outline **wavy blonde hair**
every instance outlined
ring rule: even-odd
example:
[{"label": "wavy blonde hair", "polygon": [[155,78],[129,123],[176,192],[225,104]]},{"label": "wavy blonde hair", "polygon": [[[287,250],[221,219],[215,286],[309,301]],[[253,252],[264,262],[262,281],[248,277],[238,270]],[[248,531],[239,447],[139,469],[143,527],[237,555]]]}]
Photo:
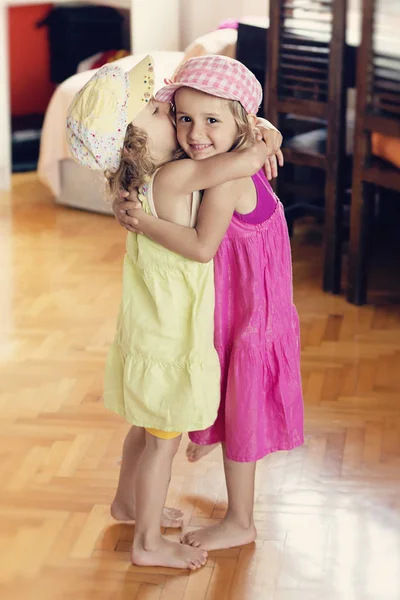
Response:
[{"label": "wavy blonde hair", "polygon": [[118,196],[118,192],[123,189],[129,191],[144,184],[147,178],[151,177],[157,167],[151,157],[150,153],[147,133],[141,129],[129,123],[125,136],[123,148],[121,152],[121,161],[117,172],[106,171],[105,175],[107,182],[107,190],[108,200],[112,202]]},{"label": "wavy blonde hair", "polygon": [[238,131],[238,136],[236,141],[231,150],[237,150],[246,148],[255,143],[254,129],[249,121],[247,112],[239,101],[233,100],[228,100],[228,105],[235,121]]}]

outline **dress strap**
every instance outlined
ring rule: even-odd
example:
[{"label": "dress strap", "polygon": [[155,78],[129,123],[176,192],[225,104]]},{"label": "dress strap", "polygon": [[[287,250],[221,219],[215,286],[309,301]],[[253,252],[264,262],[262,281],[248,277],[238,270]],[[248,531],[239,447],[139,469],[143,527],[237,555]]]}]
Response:
[{"label": "dress strap", "polygon": [[263,186],[268,192],[268,193],[272,193],[272,194],[277,201],[279,201],[279,199],[278,197],[273,190],[271,185],[268,186],[265,180],[260,174],[260,172],[256,172],[255,177],[261,182]]},{"label": "dress strap", "polygon": [[146,194],[145,195],[147,199],[148,205],[149,210],[152,215],[158,218],[158,216],[155,207],[153,196],[153,185],[154,179],[159,169],[157,169],[153,174],[148,183],[147,186]]},{"label": "dress strap", "polygon": [[[200,204],[200,200],[201,196],[199,191],[196,191],[191,194],[191,201],[190,220],[189,227],[194,227],[196,223],[197,219],[198,212]],[[158,218],[154,202],[153,193],[153,185],[154,179],[159,169],[157,169],[152,176],[150,180],[147,185],[145,196],[147,200],[148,208],[152,215]]]}]

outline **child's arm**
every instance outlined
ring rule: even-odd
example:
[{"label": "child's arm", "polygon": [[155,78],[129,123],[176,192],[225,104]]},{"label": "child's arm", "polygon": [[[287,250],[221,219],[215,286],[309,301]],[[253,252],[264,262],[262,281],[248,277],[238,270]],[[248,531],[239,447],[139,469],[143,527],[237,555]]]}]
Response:
[{"label": "child's arm", "polygon": [[210,261],[214,257],[230,223],[236,205],[238,189],[234,182],[228,182],[205,191],[199,212],[196,227],[192,228],[186,227],[162,220],[145,213],[139,208],[132,212],[137,222],[135,228],[164,247],[194,261],[205,263]]},{"label": "child's arm", "polygon": [[208,189],[226,182],[239,179],[253,175],[261,169],[265,163],[268,153],[268,148],[263,141],[257,140],[253,145],[245,149],[216,155],[202,160],[185,159],[168,163],[160,170],[155,179],[155,185],[163,190],[166,194],[174,196],[186,195],[198,190]]},{"label": "child's arm", "polygon": [[[264,166],[264,169],[268,179],[270,179],[277,176],[277,158],[280,165],[283,166],[283,157],[280,149],[280,145],[282,141],[282,135],[275,129],[269,129],[273,126],[266,120],[259,118],[256,124],[260,131],[269,151],[276,154],[268,156]],[[135,189],[130,192],[121,189],[119,195],[113,202],[113,211],[116,219],[121,226],[132,232],[137,232],[131,212],[135,209],[135,201],[137,201],[137,193]]]}]

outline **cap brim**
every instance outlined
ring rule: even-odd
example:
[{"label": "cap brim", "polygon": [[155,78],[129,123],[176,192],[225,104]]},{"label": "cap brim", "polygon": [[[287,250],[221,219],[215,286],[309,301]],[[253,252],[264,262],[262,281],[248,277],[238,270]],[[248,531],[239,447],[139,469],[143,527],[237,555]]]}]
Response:
[{"label": "cap brim", "polygon": [[179,83],[174,84],[170,84],[166,85],[156,92],[154,97],[156,101],[163,102],[173,102],[174,96],[177,90],[182,87],[185,87],[185,84]]},{"label": "cap brim", "polygon": [[[127,119],[128,123],[132,122],[144,108],[154,93],[154,61],[151,55],[147,55],[137,63],[128,71],[124,71],[129,83],[129,93],[127,107]],[[145,97],[147,94],[147,100]]]},{"label": "cap brim", "polygon": [[214,87],[204,84],[197,84],[185,82],[184,83],[176,82],[178,83],[169,84],[160,89],[155,95],[155,100],[159,102],[173,102],[176,91],[181,88],[185,87],[197,90],[211,95],[229,100],[235,100],[238,99],[234,96],[228,97],[229,95],[225,93],[222,96],[221,90],[213,88]]}]

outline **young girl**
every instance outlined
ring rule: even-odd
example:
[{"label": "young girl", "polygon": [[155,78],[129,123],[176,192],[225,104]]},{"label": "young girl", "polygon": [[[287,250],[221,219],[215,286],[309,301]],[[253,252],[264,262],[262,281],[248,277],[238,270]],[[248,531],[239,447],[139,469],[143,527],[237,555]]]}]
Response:
[{"label": "young girl", "polygon": [[[219,402],[220,366],[213,344],[214,289],[212,264],[199,264],[168,251],[145,237],[128,234],[123,279],[123,292],[115,339],[108,356],[104,392],[105,404],[133,425],[125,442],[119,487],[120,495],[114,505],[114,515],[119,519],[136,518],[132,556],[134,564],[196,569],[206,562],[206,552],[171,542],[161,535],[162,513],[171,474],[171,465],[183,431],[206,428],[216,420]],[[190,160],[172,161],[177,145],[168,104],[152,100],[153,84],[153,65],[149,56],[127,74],[115,65],[108,65],[99,70],[77,95],[69,110],[67,125],[68,139],[73,155],[81,164],[105,171],[111,196],[121,187],[141,187],[143,206],[147,212],[186,226],[195,225],[199,200],[197,191],[258,171],[267,159],[266,145],[260,141],[234,153],[219,154],[201,162]],[[241,122],[243,136],[249,137],[254,118]]]},{"label": "young girl", "polygon": [[[283,208],[273,193],[262,171],[253,176],[236,179],[205,191],[195,228],[181,227],[145,214],[139,209],[134,211],[137,229],[170,250],[197,261],[206,262],[214,258],[215,288],[216,299],[214,340],[221,364],[221,402],[217,421],[208,429],[190,434],[191,440],[200,445],[223,443],[225,471],[228,493],[228,511],[222,523],[213,527],[190,533],[183,537],[184,543],[210,550],[246,544],[254,540],[256,535],[253,519],[254,487],[256,462],[271,452],[295,448],[303,443],[303,408],[300,371],[298,316],[292,300],[291,252]],[[158,101],[175,101],[178,142],[188,156],[200,162],[227,150],[238,142],[237,117],[248,118],[248,104],[251,93],[236,68],[236,60],[210,56],[188,61],[177,73],[174,81],[155,94]]]}]

